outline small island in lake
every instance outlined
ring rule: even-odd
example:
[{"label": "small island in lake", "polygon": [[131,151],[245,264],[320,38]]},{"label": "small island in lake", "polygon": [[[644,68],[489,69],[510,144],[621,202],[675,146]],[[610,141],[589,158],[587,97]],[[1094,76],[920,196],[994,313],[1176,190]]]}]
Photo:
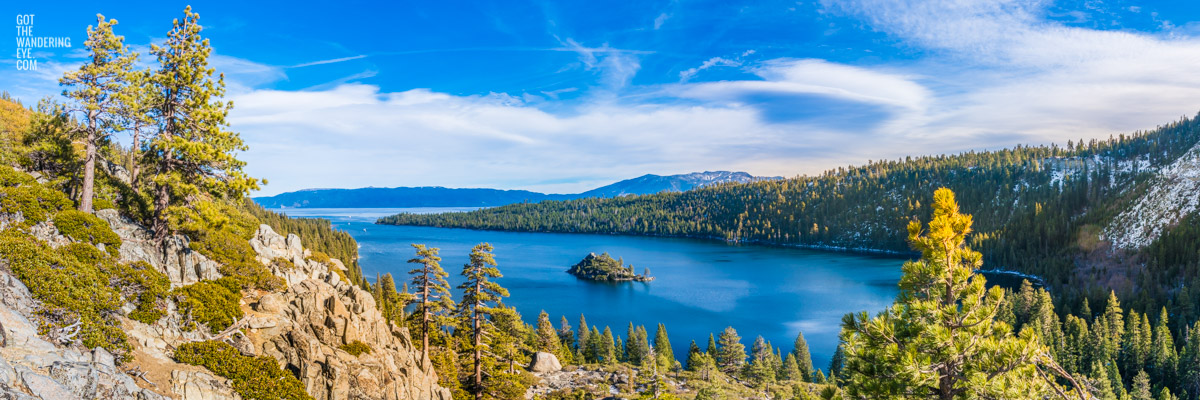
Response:
[{"label": "small island in lake", "polygon": [[598,256],[594,253],[591,253],[582,260],[570,268],[567,272],[580,278],[589,280],[614,282],[627,281],[649,282],[655,279],[646,268],[641,275],[637,275],[632,265],[625,266],[623,260],[613,259],[607,252]]}]

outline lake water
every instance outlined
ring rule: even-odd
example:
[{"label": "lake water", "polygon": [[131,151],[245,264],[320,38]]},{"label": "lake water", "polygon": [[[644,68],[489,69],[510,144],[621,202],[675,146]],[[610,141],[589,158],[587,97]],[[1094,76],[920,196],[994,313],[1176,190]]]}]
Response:
[{"label": "lake water", "polygon": [[[837,343],[842,314],[865,310],[875,313],[889,305],[896,294],[902,258],[788,248],[733,244],[689,239],[577,234],[524,233],[421,227],[374,225],[377,217],[403,212],[436,212],[470,210],[462,208],[420,208],[416,209],[274,209],[291,216],[328,218],[336,228],[348,231],[360,244],[360,264],[366,277],[373,277],[378,273],[393,273],[399,283],[408,280],[403,276],[412,267],[405,262],[413,256],[412,242],[441,248],[442,265],[454,286],[461,282],[458,275],[472,247],[481,242],[491,242],[503,278],[496,280],[512,294],[505,302],[519,310],[527,322],[534,324],[541,309],[547,311],[557,329],[563,314],[576,329],[582,312],[590,325],[611,326],[615,335],[625,336],[628,322],[646,326],[652,339],[657,323],[666,324],[675,356],[683,362],[691,339],[704,348],[710,333],[720,333],[727,325],[736,328],[748,350],[758,334],[788,353],[798,331],[804,331],[816,368],[826,368]],[[613,284],[584,281],[564,272],[591,252],[607,252],[635,266],[638,272],[647,267],[657,279],[649,283],[630,282]]]}]

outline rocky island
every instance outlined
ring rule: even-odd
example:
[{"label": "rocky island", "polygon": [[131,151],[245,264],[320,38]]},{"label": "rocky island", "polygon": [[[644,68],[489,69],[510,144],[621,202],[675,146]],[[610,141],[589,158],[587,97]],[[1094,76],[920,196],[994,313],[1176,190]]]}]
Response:
[{"label": "rocky island", "polygon": [[570,268],[567,272],[580,278],[595,281],[617,282],[628,281],[650,282],[656,279],[651,276],[648,268],[640,275],[636,273],[632,265],[625,266],[623,260],[613,259],[607,252],[599,255],[592,253]]}]

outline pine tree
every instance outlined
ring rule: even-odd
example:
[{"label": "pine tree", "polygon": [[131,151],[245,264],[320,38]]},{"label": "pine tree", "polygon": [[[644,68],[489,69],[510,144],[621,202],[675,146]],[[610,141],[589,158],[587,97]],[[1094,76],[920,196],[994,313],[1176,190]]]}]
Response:
[{"label": "pine tree", "polygon": [[578,331],[578,358],[581,363],[587,363],[594,362],[594,356],[591,350],[589,338],[590,331],[586,323],[586,319],[582,313],[580,316],[580,321]]},{"label": "pine tree", "polygon": [[1152,379],[1165,387],[1175,387],[1177,367],[1179,363],[1179,357],[1176,352],[1174,340],[1169,328],[1169,319],[1167,311],[1164,306],[1160,313],[1159,319],[1154,330],[1150,365]]},{"label": "pine tree", "polygon": [[981,254],[964,246],[971,231],[972,217],[960,213],[952,191],[942,187],[934,193],[933,215],[926,231],[917,220],[908,225],[909,240],[913,248],[921,252],[921,259],[904,263],[899,293],[895,305],[871,319],[865,312],[845,318],[842,339],[845,343],[846,392],[852,397],[882,398],[896,396],[914,396],[948,399],[961,397],[1038,398],[1054,383],[1047,379],[1038,364],[1048,352],[1031,329],[1023,330],[1021,337],[1014,337],[1009,326],[993,319],[1003,300],[1003,290],[999,288],[986,289],[984,277],[973,274],[981,265]]},{"label": "pine tree", "polygon": [[562,353],[566,356],[570,357],[569,363],[574,364],[582,361],[576,361],[577,347],[575,343],[575,335],[573,329],[565,316],[562,316],[560,322],[560,326],[558,334],[561,345],[563,349]]},{"label": "pine tree", "polygon": [[487,243],[482,243],[473,247],[470,257],[470,261],[464,265],[461,275],[466,279],[458,288],[463,290],[462,311],[470,322],[470,330],[472,335],[473,361],[474,369],[472,390],[477,400],[481,399],[485,390],[483,386],[483,337],[493,330],[489,317],[496,311],[488,304],[498,302],[501,298],[509,296],[507,290],[490,279],[503,277],[496,265],[492,252],[494,247]]},{"label": "pine tree", "polygon": [[1180,390],[1184,393],[1188,394],[1194,398],[1200,393],[1200,321],[1196,321],[1185,337],[1185,344],[1180,356],[1178,367],[1178,376],[1181,383]]},{"label": "pine tree", "polygon": [[712,333],[711,332],[709,337],[705,352],[711,357],[716,358],[718,351],[716,342]]},{"label": "pine tree", "polygon": [[1133,400],[1155,400],[1152,393],[1148,375],[1143,369],[1136,374],[1134,378],[1130,395],[1131,395]]},{"label": "pine tree", "polygon": [[64,90],[63,95],[77,104],[71,109],[82,116],[85,154],[83,169],[83,179],[78,210],[92,214],[95,179],[95,166],[98,156],[98,147],[109,140],[112,134],[122,130],[122,97],[126,90],[137,54],[130,52],[123,42],[124,38],[112,32],[117,20],[106,20],[103,15],[97,14],[97,26],[88,26],[88,38],[84,44],[90,54],[89,60],[77,70],[67,72],[60,80],[60,84],[74,90]]},{"label": "pine tree", "polygon": [[536,333],[537,335],[537,350],[554,354],[560,358],[560,344],[561,340],[553,325],[549,320],[549,316],[543,309],[539,314]]},{"label": "pine tree", "polygon": [[715,358],[717,364],[721,371],[730,374],[734,373],[740,370],[745,363],[747,356],[745,352],[745,347],[740,341],[741,339],[734,328],[731,326],[725,329],[719,336],[719,346]]},{"label": "pine tree", "polygon": [[676,360],[673,352],[665,325],[660,323],[658,324],[654,340],[654,344],[653,348],[659,363],[659,366],[665,369],[669,369],[674,364]]},{"label": "pine tree", "polygon": [[1113,383],[1109,378],[1106,369],[1098,362],[1092,364],[1092,373],[1089,377],[1091,392],[1092,396],[1099,400],[1120,400],[1113,389]]},{"label": "pine tree", "polygon": [[793,350],[791,354],[795,357],[800,376],[804,377],[803,380],[810,380],[813,372],[813,366],[811,357],[807,343],[802,332],[798,332],[797,336],[794,342]]},{"label": "pine tree", "polygon": [[685,362],[686,369],[690,371],[695,371],[694,363],[693,359],[698,353],[703,353],[695,341],[696,340],[692,340],[689,346],[689,350]]},{"label": "pine tree", "polygon": [[440,327],[438,316],[445,312],[453,310],[453,301],[450,295],[449,285],[445,279],[449,275],[440,266],[439,248],[433,247],[427,247],[423,244],[411,244],[416,253],[415,257],[406,262],[420,266],[409,271],[412,276],[412,284],[416,289],[417,312],[420,316],[420,323],[422,351],[424,356],[428,358],[429,338],[432,331]]},{"label": "pine tree", "polygon": [[623,341],[622,337],[618,335],[616,338],[616,343],[614,347],[617,353],[615,356],[618,362],[622,362],[626,363],[629,362],[628,353],[629,350],[626,343]]},{"label": "pine tree", "polygon": [[831,358],[829,369],[831,370],[828,376],[829,379],[833,379],[843,374],[843,370],[845,366],[845,358],[844,343],[840,341]]},{"label": "pine tree", "polygon": [[638,340],[638,332],[634,325],[630,322],[628,325],[626,337],[630,338],[629,340],[624,348],[625,354],[625,360],[631,364],[636,365],[640,365],[646,355],[641,346]]},{"label": "pine tree", "polygon": [[598,355],[599,361],[606,364],[614,364],[617,362],[616,349],[611,329],[607,326],[606,326],[600,338],[600,351]]},{"label": "pine tree", "polygon": [[807,381],[811,380],[811,375],[806,375],[800,370],[794,353],[788,353],[783,363],[783,366],[779,374],[780,380],[794,381],[793,380]]},{"label": "pine tree", "polygon": [[148,177],[153,189],[154,205],[153,229],[156,240],[161,241],[170,233],[168,222],[172,215],[188,212],[191,199],[203,194],[240,200],[249,191],[258,189],[260,181],[245,174],[242,170],[245,163],[236,158],[236,152],[248,150],[238,134],[228,130],[226,118],[233,103],[220,101],[225,92],[223,73],[213,80],[214,69],[208,67],[208,59],[212,51],[208,41],[200,36],[199,15],[192,12],[190,6],[184,9],[184,19],[175,21],[162,46],[151,45],[151,53],[157,57],[159,68],[149,79],[152,95],[147,101],[151,104],[151,114],[161,129],[147,144],[147,159],[151,166]]}]

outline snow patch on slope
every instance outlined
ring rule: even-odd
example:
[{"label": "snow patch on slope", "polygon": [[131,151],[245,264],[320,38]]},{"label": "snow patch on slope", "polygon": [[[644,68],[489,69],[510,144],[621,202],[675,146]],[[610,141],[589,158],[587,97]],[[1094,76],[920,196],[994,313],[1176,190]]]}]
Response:
[{"label": "snow patch on slope", "polygon": [[1198,144],[1171,164],[1161,169],[1153,180],[1149,189],[1134,205],[1120,214],[1104,229],[1102,238],[1110,241],[1117,249],[1134,249],[1147,246],[1159,237],[1165,229],[1197,209],[1200,204],[1200,144]]}]

